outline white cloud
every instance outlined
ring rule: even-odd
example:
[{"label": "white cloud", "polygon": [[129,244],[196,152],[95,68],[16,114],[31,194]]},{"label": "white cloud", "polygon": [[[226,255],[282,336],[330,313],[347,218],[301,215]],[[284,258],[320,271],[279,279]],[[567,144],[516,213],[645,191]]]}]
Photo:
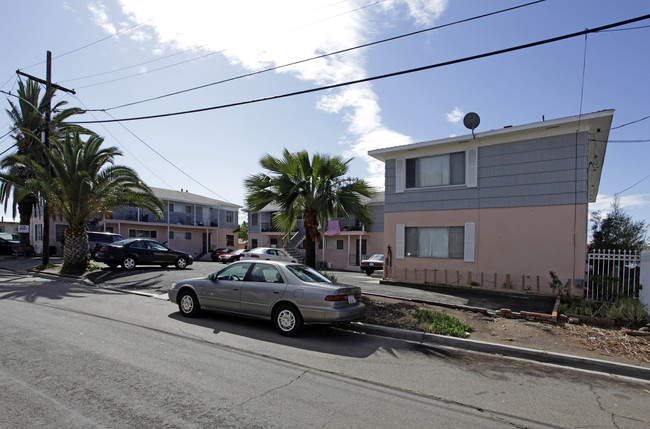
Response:
[{"label": "white cloud", "polygon": [[459,122],[463,119],[464,115],[464,113],[462,109],[458,107],[456,107],[451,111],[453,112],[448,113],[445,115],[445,119],[449,122],[455,124]]},{"label": "white cloud", "polygon": [[[650,194],[633,194],[629,195],[619,196],[619,207],[624,208],[643,207],[650,206]],[[615,196],[609,195],[598,194],[595,203],[589,203],[589,211],[598,211],[607,212],[611,211]]]},{"label": "white cloud", "polygon": [[97,3],[90,3],[87,7],[91,13],[94,24],[102,28],[106,32],[110,34],[114,34],[117,32],[115,27],[110,21],[108,16],[106,12],[106,8],[103,4]]},{"label": "white cloud", "polygon": [[[176,49],[202,48],[211,51],[220,51],[230,62],[252,70],[289,63],[368,42],[366,38],[372,31],[372,19],[378,13],[394,13],[405,9],[411,18],[419,23],[428,23],[440,16],[447,6],[447,0],[391,0],[376,8],[361,8],[367,4],[359,0],[346,2],[287,0],[281,3],[263,0],[243,2],[222,2],[146,0],[120,0],[123,11],[134,22],[147,22],[147,28],[153,28],[158,45]],[[389,129],[382,123],[380,102],[370,83],[342,88],[320,98],[316,108],[329,113],[340,114],[348,124],[348,136],[342,136],[341,141],[349,146],[348,153],[368,161],[368,170],[372,181],[377,181],[380,174],[383,186],[383,164],[367,156],[367,150],[409,143],[409,137]],[[325,85],[367,77],[365,51],[360,50],[303,63],[278,71],[318,85]],[[105,28],[107,18],[102,7],[94,6],[95,22]],[[155,13],[155,19],[149,21]]]}]

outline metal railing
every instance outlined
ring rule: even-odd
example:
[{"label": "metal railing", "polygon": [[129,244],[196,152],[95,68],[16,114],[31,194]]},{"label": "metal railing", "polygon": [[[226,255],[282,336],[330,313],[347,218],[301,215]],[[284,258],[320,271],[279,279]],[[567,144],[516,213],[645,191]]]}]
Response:
[{"label": "metal railing", "polygon": [[598,301],[613,301],[621,297],[629,297],[638,298],[640,287],[640,253],[636,251],[597,250],[588,254],[588,261],[589,273],[587,286],[585,292],[586,298]]}]

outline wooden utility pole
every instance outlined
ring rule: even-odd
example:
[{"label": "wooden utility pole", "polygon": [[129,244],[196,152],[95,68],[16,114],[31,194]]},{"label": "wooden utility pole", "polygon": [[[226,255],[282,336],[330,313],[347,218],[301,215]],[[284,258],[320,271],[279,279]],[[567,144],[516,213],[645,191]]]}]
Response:
[{"label": "wooden utility pole", "polygon": [[[53,93],[53,88],[62,90],[62,91],[75,94],[75,91],[51,83],[51,65],[52,56],[50,51],[47,51],[46,60],[46,81],[16,70],[17,74],[25,76],[46,86],[45,101],[45,125],[43,141],[47,148],[51,148],[50,135],[51,137],[51,104]],[[49,263],[50,253],[50,226],[51,210],[48,202],[45,200],[43,208],[43,241],[42,264],[45,265]],[[46,166],[51,173],[49,164]]]}]

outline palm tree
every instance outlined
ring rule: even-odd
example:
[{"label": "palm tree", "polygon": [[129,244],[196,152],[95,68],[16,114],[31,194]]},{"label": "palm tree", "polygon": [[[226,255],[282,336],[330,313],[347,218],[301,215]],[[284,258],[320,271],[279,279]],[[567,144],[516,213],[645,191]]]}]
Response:
[{"label": "palm tree", "polygon": [[[17,153],[42,164],[46,159],[42,152],[43,146],[39,137],[40,133],[44,130],[47,105],[46,95],[40,98],[40,87],[38,83],[30,79],[25,83],[19,80],[18,97],[18,104],[9,102],[11,108],[6,110],[12,121],[17,149]],[[22,192],[14,187],[11,182],[3,182],[0,186],[0,201],[4,202],[5,211],[13,196],[13,216],[19,215],[19,225],[29,225],[33,211],[38,209],[39,201],[37,195]],[[69,117],[85,112],[81,109],[77,108],[62,109],[68,102],[60,101],[52,107],[54,114],[51,121],[52,136],[56,137],[71,130],[77,130],[86,134],[92,134],[92,132],[77,125],[65,122]],[[0,161],[0,167],[9,170],[13,176],[22,176],[26,179],[31,176],[31,172],[24,168],[24,164],[18,165],[11,165],[11,156]],[[29,234],[21,234],[21,246],[29,246]],[[16,194],[21,194],[23,198],[16,198]]]},{"label": "palm tree", "polygon": [[354,216],[363,224],[367,226],[372,222],[370,211],[361,201],[361,197],[370,197],[371,187],[364,181],[356,179],[351,180],[343,177],[347,172],[350,160],[344,161],[340,156],[332,157],[316,154],[311,161],[307,150],[292,154],[285,148],[282,158],[276,158],[268,154],[260,160],[260,165],[269,171],[269,174],[259,174],[250,176],[244,181],[247,188],[246,204],[250,211],[259,211],[269,204],[276,203],[281,209],[273,219],[274,225],[289,235],[295,226],[297,218],[303,216],[306,233],[305,242],[305,264],[315,267],[316,241],[320,238],[319,225],[325,225],[329,219],[337,217],[349,217]]},{"label": "palm tree", "polygon": [[77,131],[67,135],[64,140],[52,140],[53,148],[42,148],[51,172],[43,165],[23,155],[13,155],[10,161],[16,165],[22,165],[33,172],[33,177],[26,179],[5,174],[0,174],[0,179],[11,183],[19,190],[19,195],[28,193],[39,194],[52,208],[54,213],[64,218],[69,224],[64,233],[64,251],[62,272],[82,272],[87,268],[89,250],[86,225],[94,216],[110,213],[115,207],[135,206],[150,210],[161,220],[164,205],[140,179],[135,171],[125,166],[114,165],[114,158],[123,154],[115,147],[101,148],[104,139],[95,135],[89,136],[86,142],[81,139]]}]

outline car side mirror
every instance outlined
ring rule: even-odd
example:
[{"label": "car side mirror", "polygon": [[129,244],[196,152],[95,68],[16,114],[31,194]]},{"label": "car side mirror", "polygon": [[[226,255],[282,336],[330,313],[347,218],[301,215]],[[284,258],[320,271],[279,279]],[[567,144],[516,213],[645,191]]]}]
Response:
[{"label": "car side mirror", "polygon": [[208,279],[212,281],[217,281],[217,274],[215,273],[211,273],[210,275],[209,273]]}]

